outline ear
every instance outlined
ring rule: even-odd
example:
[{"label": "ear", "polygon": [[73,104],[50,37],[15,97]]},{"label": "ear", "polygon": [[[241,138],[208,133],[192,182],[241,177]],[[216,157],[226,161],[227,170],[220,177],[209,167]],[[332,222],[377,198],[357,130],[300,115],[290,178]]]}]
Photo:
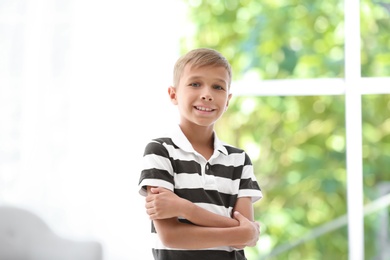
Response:
[{"label": "ear", "polygon": [[230,98],[231,100],[232,94],[231,92],[228,96],[228,99],[225,106],[225,111],[228,109]]},{"label": "ear", "polygon": [[177,105],[178,102],[177,101],[176,88],[172,86],[171,85],[168,89],[169,99],[170,97],[171,102],[175,105]]}]

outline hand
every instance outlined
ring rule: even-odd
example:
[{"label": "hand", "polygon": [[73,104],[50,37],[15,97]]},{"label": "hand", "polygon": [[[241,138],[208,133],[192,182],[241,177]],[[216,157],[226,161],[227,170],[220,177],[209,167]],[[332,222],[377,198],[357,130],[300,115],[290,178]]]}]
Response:
[{"label": "hand", "polygon": [[236,248],[241,249],[245,247],[246,246],[255,246],[259,238],[260,232],[260,223],[251,221],[245,217],[237,211],[235,211],[234,214],[234,218],[238,220],[239,222],[240,227],[242,227],[244,232],[243,234],[245,234],[244,239],[245,242],[241,245],[235,246]]},{"label": "hand", "polygon": [[152,194],[148,195],[145,200],[146,201],[145,205],[146,211],[149,216],[151,220],[171,218],[180,216],[181,212],[180,211],[183,206],[183,199],[178,196],[173,192],[164,188],[156,187],[151,189]]}]

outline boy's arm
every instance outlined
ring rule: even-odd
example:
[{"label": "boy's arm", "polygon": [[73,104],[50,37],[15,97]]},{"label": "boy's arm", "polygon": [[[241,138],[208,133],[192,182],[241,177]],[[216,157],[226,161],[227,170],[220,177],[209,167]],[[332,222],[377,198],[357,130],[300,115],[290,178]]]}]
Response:
[{"label": "boy's arm", "polygon": [[243,245],[250,246],[255,246],[259,237],[259,228],[258,224],[247,219],[239,213],[235,212],[234,216],[239,222],[239,226],[222,228],[216,227],[205,227],[179,222],[178,218],[160,219],[153,220],[157,233],[164,245],[171,248],[192,249],[198,249],[225,246]]},{"label": "boy's arm", "polygon": [[251,197],[242,197],[238,198],[236,203],[233,209],[233,213],[235,211],[238,211],[248,219],[252,221],[254,221],[254,215]]},{"label": "boy's arm", "polygon": [[[145,205],[147,213],[151,220],[171,218],[180,216],[199,226],[210,227],[234,227],[239,225],[238,219],[236,219],[219,215],[202,208],[187,200],[179,197],[171,191],[160,187],[148,187],[148,194]],[[237,211],[243,210],[242,214],[248,218],[249,214],[244,207],[238,207]]]},{"label": "boy's arm", "polygon": [[[250,246],[256,245],[259,235],[259,227],[258,223],[253,222],[237,212],[234,216],[237,223],[235,227],[208,227],[189,224],[180,222],[176,216],[172,216],[168,218],[154,219],[154,225],[160,238],[165,245],[172,248],[195,249],[208,248],[212,247],[241,245]],[[178,208],[186,204],[180,204],[183,202],[181,198],[172,196],[167,196],[170,194],[164,194],[167,195],[163,203],[170,203],[171,215],[175,215],[177,212],[181,212]],[[248,214],[244,207],[239,205],[244,204],[240,202],[236,207],[245,211],[245,214]],[[153,196],[151,187],[148,187],[148,196]],[[219,217],[219,215],[204,210],[206,214],[210,213]],[[173,192],[166,190],[169,193],[174,194]],[[158,191],[164,192],[164,189]],[[165,217],[169,216],[168,213]]]},{"label": "boy's arm", "polygon": [[[249,197],[241,197],[239,198],[238,198],[234,207],[233,212],[237,211],[239,212],[249,220],[252,221],[254,221],[254,214],[253,210],[252,199]],[[246,245],[234,245],[234,247],[240,249],[245,248]]]}]

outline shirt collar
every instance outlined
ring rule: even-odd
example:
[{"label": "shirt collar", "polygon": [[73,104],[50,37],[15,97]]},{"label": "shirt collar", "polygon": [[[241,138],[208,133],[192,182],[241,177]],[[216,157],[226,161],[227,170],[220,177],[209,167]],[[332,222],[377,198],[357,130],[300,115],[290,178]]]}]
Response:
[{"label": "shirt collar", "polygon": [[[177,126],[173,129],[172,140],[175,144],[183,150],[187,152],[195,153],[195,151],[191,144],[187,138],[184,134],[179,125],[175,125]],[[214,130],[214,151],[218,151],[226,155],[228,154],[223,142],[219,139],[217,135]]]}]

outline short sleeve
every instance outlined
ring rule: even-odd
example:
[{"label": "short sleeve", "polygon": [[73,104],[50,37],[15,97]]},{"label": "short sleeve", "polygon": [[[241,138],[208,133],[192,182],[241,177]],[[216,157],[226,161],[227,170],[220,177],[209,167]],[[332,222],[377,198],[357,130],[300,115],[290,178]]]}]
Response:
[{"label": "short sleeve", "polygon": [[263,196],[262,192],[255,175],[254,176],[253,166],[251,162],[250,158],[245,152],[245,161],[243,167],[239,190],[238,197],[251,197],[252,199],[252,203],[253,203],[261,199]]},{"label": "short sleeve", "polygon": [[144,152],[142,166],[142,170],[140,176],[138,187],[139,187],[139,193],[143,196],[147,196],[146,186],[157,186],[165,188],[173,191],[174,184],[172,163],[167,150],[164,145],[160,142],[156,141],[150,141],[146,146]]}]

